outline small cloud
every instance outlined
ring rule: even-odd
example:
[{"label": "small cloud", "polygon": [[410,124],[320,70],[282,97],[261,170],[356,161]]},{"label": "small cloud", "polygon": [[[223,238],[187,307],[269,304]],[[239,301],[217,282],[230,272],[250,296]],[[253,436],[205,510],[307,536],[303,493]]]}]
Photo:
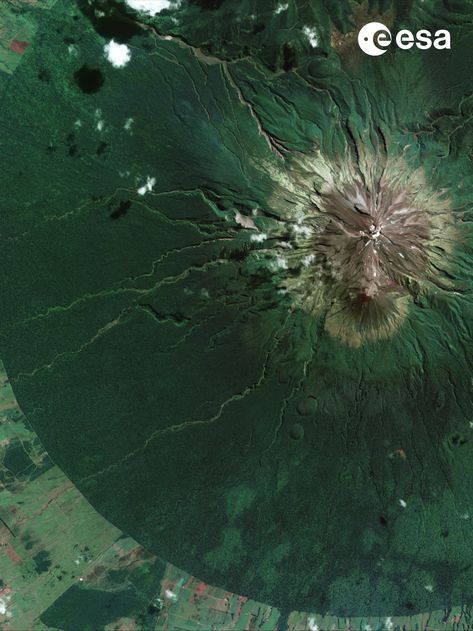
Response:
[{"label": "small cloud", "polygon": [[283,12],[288,10],[289,6],[289,4],[287,3],[279,3],[276,8],[275,10],[275,14],[277,15]]},{"label": "small cloud", "polygon": [[138,194],[142,196],[146,194],[147,192],[151,192],[153,189],[156,183],[156,178],[148,176],[145,184],[140,187],[137,191]]},{"label": "small cloud", "polygon": [[402,508],[406,508],[407,504],[405,500],[401,499],[399,499],[399,503]]},{"label": "small cloud", "polygon": [[256,234],[252,234],[249,239],[253,242],[260,243],[264,242],[267,238],[267,234],[265,233],[260,233]]},{"label": "small cloud", "polygon": [[122,68],[128,64],[131,58],[131,52],[129,48],[126,44],[120,44],[116,42],[112,39],[109,43],[104,46],[104,53],[107,59],[112,65],[115,68]]},{"label": "small cloud", "polygon": [[140,11],[149,15],[154,16],[166,9],[177,8],[179,3],[173,2],[170,0],[126,0],[126,3],[133,9]]},{"label": "small cloud", "polygon": [[314,48],[318,46],[319,44],[319,37],[316,29],[306,26],[304,26],[302,30],[304,34],[309,41],[310,45]]},{"label": "small cloud", "polygon": [[104,129],[104,124],[105,122],[102,117],[102,112],[100,108],[99,108],[95,110],[94,116],[96,123],[96,130],[100,132]]},{"label": "small cloud", "polygon": [[132,118],[128,118],[125,123],[124,125],[124,129],[128,131],[130,130],[134,122],[134,119]]},{"label": "small cloud", "polygon": [[281,256],[277,256],[272,263],[271,268],[272,266],[273,271],[277,271],[283,269],[288,269],[288,264],[286,260],[286,259]]},{"label": "small cloud", "polygon": [[319,631],[319,628],[314,617],[312,617],[308,619],[308,625],[309,631]]},{"label": "small cloud", "polygon": [[293,230],[295,234],[306,237],[310,237],[313,233],[312,229],[309,226],[300,224],[294,224],[293,226]]},{"label": "small cloud", "polygon": [[0,598],[0,614],[9,616],[8,615],[7,608],[8,604],[12,597],[7,595]]}]

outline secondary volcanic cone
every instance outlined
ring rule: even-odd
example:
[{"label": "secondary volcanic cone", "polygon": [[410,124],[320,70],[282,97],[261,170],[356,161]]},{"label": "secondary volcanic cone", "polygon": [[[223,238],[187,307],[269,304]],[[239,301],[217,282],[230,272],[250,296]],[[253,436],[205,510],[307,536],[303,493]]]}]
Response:
[{"label": "secondary volcanic cone", "polygon": [[290,294],[294,302],[309,313],[326,315],[325,329],[351,347],[386,338],[394,333],[406,316],[410,300],[422,292],[437,288],[451,289],[449,254],[454,238],[453,216],[445,192],[432,191],[426,183],[421,169],[411,170],[405,160],[368,157],[356,164],[346,156],[338,162],[326,161],[318,154],[296,160],[284,176],[277,175],[278,185],[273,200],[274,207],[284,217],[283,228],[279,224],[278,231],[283,240],[276,244],[276,260],[280,261],[283,274],[282,285]]}]

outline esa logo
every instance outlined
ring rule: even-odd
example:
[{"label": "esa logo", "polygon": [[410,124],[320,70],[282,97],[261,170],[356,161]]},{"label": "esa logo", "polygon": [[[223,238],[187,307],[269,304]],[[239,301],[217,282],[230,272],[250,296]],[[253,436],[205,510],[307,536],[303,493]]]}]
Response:
[{"label": "esa logo", "polygon": [[[425,28],[414,33],[406,28],[397,33],[395,40],[396,45],[401,49],[406,50],[410,49],[415,45],[418,49],[425,50],[430,49],[433,45],[437,50],[451,49],[451,37],[449,31],[445,30],[437,30],[434,34]],[[392,43],[393,39],[390,29],[383,24],[378,22],[372,22],[361,28],[358,37],[358,42],[360,47],[363,52],[371,56],[379,56],[384,54]]]}]

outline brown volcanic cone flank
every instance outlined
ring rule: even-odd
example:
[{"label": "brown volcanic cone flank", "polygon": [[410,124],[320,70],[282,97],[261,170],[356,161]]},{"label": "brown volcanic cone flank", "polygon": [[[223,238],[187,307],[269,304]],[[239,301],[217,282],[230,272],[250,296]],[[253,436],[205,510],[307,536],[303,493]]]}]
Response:
[{"label": "brown volcanic cone flank", "polygon": [[[363,330],[367,339],[381,337],[400,321],[405,311],[403,298],[407,293],[405,287],[407,281],[425,279],[428,266],[428,248],[430,233],[430,221],[427,213],[413,205],[406,190],[393,190],[381,186],[373,195],[360,184],[351,184],[342,190],[329,193],[324,199],[324,209],[330,219],[315,248],[324,254],[334,277],[340,279],[336,292],[338,300],[338,311],[332,310],[328,320],[329,330],[340,335],[353,343],[358,344],[358,331]],[[353,335],[347,335],[346,327],[353,328]]]},{"label": "brown volcanic cone flank", "polygon": [[[319,154],[311,158],[304,158],[279,179],[278,188],[273,198],[274,206],[284,217],[284,224],[292,234],[290,249],[280,250],[275,254],[287,265],[288,273],[281,283],[299,307],[315,315],[326,314],[326,331],[348,345],[355,346],[389,337],[398,329],[408,312],[410,300],[420,292],[451,288],[449,278],[450,254],[456,238],[452,212],[444,194],[432,190],[426,183],[422,170],[410,170],[402,160],[383,161],[378,165],[375,158],[366,156],[362,167],[344,159],[337,163],[325,162]],[[293,196],[294,205],[288,209],[287,200]]]}]

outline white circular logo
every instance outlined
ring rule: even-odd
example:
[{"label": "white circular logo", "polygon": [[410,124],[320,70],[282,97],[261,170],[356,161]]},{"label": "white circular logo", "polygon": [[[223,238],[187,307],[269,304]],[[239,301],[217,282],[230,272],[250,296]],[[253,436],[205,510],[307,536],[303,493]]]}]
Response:
[{"label": "white circular logo", "polygon": [[384,54],[387,50],[392,41],[392,36],[388,27],[378,22],[373,22],[366,25],[359,30],[358,41],[359,45],[362,51],[371,56],[379,56]]}]

